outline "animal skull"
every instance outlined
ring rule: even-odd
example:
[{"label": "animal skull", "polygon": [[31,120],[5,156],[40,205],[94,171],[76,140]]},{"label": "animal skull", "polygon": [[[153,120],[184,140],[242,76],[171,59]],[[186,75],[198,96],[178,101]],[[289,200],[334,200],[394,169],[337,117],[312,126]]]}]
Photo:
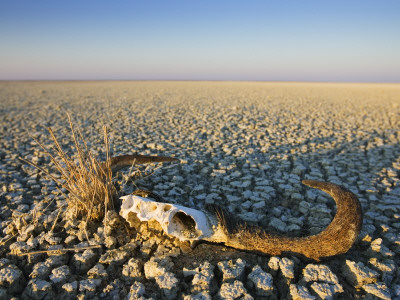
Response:
[{"label": "animal skull", "polygon": [[120,213],[122,217],[126,219],[132,228],[133,225],[132,217],[136,217],[141,221],[147,222],[152,220],[158,222],[161,226],[164,232],[177,238],[181,241],[191,241],[208,239],[214,234],[213,225],[217,224],[217,220],[210,215],[208,215],[201,211],[186,207],[174,204],[157,202],[150,199],[141,197],[136,195],[129,195],[121,197],[122,205]]}]

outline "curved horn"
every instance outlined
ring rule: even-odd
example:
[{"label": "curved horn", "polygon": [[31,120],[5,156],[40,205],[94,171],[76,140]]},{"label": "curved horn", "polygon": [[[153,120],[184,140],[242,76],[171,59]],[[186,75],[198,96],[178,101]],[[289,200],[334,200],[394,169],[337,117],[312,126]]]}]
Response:
[{"label": "curved horn", "polygon": [[264,253],[270,255],[280,255],[286,253],[296,254],[302,256],[318,261],[323,258],[345,253],[350,249],[357,237],[361,229],[362,223],[362,213],[360,204],[357,198],[354,194],[343,187],[332,183],[310,180],[305,180],[301,182],[308,186],[322,190],[332,196],[336,203],[337,207],[336,215],[328,227],[320,233],[315,235],[297,238],[285,237],[271,234],[266,232],[258,227],[253,227],[249,226],[244,222],[232,222],[232,216],[222,209],[218,209],[214,208],[220,223],[227,237],[225,241],[226,245],[239,249]]},{"label": "curved horn", "polygon": [[144,164],[156,162],[165,162],[178,161],[178,159],[172,157],[162,156],[157,156],[137,155],[120,155],[122,156],[118,156],[110,158],[107,162],[101,164],[101,167],[104,169],[109,165],[113,174],[119,170],[128,167],[130,167],[135,164]]}]

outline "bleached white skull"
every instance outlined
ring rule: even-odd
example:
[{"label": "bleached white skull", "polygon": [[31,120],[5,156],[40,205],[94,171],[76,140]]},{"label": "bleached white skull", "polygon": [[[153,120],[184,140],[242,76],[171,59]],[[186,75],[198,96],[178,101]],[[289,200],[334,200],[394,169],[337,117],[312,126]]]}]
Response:
[{"label": "bleached white skull", "polygon": [[141,197],[136,195],[127,195],[120,198],[123,200],[120,214],[133,226],[130,221],[131,217],[130,214],[134,214],[140,221],[145,221],[147,222],[153,220],[158,222],[166,233],[175,237],[182,241],[192,241],[206,239],[213,235],[215,230],[213,225],[217,223],[212,217],[201,211],[186,207],[170,203],[157,202],[150,199]]}]

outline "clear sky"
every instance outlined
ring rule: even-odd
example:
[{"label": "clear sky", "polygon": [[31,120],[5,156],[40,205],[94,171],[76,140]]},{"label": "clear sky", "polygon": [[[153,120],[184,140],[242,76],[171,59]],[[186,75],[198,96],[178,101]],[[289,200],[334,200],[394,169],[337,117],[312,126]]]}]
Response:
[{"label": "clear sky", "polygon": [[42,80],[117,80],[121,79],[144,80],[253,80],[280,81],[342,81],[365,82],[400,82],[400,0],[292,0],[261,1],[211,0],[154,0],[130,1],[74,0],[63,1],[51,0],[0,0],[0,80]]}]

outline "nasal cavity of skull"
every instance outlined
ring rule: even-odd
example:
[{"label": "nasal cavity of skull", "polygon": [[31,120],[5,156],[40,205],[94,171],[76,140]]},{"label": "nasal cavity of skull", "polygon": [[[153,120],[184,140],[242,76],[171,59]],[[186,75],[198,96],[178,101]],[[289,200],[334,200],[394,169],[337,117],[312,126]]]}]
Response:
[{"label": "nasal cavity of skull", "polygon": [[194,219],[190,216],[183,212],[177,212],[173,217],[171,221],[176,227],[177,230],[187,238],[194,238],[198,236],[198,234],[196,230],[196,223]]},{"label": "nasal cavity of skull", "polygon": [[150,211],[154,211],[157,210],[157,205],[156,204],[152,204],[150,208]]},{"label": "nasal cavity of skull", "polygon": [[165,212],[169,211],[172,207],[171,205],[167,204],[166,206],[165,204],[163,211],[164,209],[164,213]]}]

